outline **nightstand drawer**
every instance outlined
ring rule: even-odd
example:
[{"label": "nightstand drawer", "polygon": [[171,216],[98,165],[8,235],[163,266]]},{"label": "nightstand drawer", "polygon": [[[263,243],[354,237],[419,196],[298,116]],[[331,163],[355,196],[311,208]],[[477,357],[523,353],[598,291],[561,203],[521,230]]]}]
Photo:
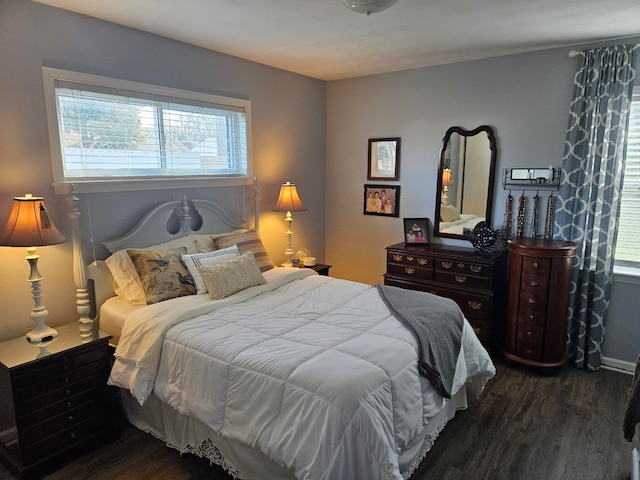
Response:
[{"label": "nightstand drawer", "polygon": [[22,401],[16,402],[15,409],[18,416],[40,409],[47,407],[53,403],[68,399],[86,391],[87,390],[100,385],[106,386],[107,377],[103,372],[95,375],[81,379],[73,383],[66,385],[62,385],[58,388],[54,389],[32,398],[27,397]]}]

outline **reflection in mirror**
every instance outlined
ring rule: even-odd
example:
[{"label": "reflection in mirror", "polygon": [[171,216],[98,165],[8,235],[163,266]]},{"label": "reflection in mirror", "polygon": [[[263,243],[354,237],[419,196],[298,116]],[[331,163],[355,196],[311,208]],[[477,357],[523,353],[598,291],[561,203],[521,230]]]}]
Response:
[{"label": "reflection in mirror", "polygon": [[434,235],[444,237],[465,239],[462,234],[464,228],[473,229],[478,222],[485,221],[490,225],[496,160],[496,144],[493,129],[488,126],[481,126],[469,132],[461,127],[451,127],[446,133],[441,147],[434,225]]}]

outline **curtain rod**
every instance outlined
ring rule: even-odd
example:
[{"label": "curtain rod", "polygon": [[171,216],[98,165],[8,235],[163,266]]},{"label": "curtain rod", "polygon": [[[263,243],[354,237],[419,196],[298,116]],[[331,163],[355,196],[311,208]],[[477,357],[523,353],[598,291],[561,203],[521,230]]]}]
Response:
[{"label": "curtain rod", "polygon": [[[584,51],[572,50],[568,53],[568,57],[573,58],[579,55],[584,55]],[[640,47],[640,44],[636,44],[632,49],[632,52]]]}]

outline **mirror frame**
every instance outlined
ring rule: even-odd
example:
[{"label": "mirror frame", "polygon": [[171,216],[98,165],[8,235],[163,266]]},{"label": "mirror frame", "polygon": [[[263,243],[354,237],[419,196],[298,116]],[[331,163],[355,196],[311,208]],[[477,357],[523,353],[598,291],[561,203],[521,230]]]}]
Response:
[{"label": "mirror frame", "polygon": [[434,236],[466,240],[464,236],[460,234],[441,233],[439,229],[440,223],[440,210],[442,191],[442,177],[444,168],[445,154],[446,149],[452,134],[457,133],[464,137],[471,137],[483,132],[487,134],[491,153],[490,160],[489,178],[487,188],[487,194],[485,220],[490,227],[493,203],[497,151],[496,140],[493,128],[487,125],[482,125],[472,130],[467,130],[458,126],[450,127],[447,131],[442,141],[439,159],[435,210],[434,221]]}]

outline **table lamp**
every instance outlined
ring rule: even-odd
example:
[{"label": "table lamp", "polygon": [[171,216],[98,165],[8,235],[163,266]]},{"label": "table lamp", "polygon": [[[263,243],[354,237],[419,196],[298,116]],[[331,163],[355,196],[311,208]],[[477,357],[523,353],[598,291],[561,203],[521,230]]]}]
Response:
[{"label": "table lamp", "polygon": [[297,191],[296,185],[289,182],[281,185],[279,196],[273,211],[286,212],[285,220],[288,224],[287,237],[287,248],[285,252],[287,260],[282,266],[292,266],[292,258],[294,253],[292,249],[292,237],[293,233],[291,227],[292,220],[291,211],[302,211],[307,210],[301,200]]},{"label": "table lamp", "polygon": [[38,271],[37,264],[39,257],[36,253],[36,247],[59,244],[65,242],[66,238],[58,231],[49,218],[42,197],[36,197],[28,194],[23,197],[15,197],[12,209],[6,224],[0,234],[0,246],[27,247],[27,254],[26,258],[30,266],[30,275],[28,280],[32,285],[32,292],[34,303],[30,316],[36,325],[34,329],[26,334],[27,340],[31,343],[39,343],[53,339],[58,335],[57,331],[45,324],[48,312],[42,303],[42,295],[40,282],[43,278]]},{"label": "table lamp", "polygon": [[443,169],[442,184],[443,188],[442,197],[442,204],[447,206],[448,202],[448,186],[455,186],[455,182],[452,176],[452,171],[448,168]]}]

